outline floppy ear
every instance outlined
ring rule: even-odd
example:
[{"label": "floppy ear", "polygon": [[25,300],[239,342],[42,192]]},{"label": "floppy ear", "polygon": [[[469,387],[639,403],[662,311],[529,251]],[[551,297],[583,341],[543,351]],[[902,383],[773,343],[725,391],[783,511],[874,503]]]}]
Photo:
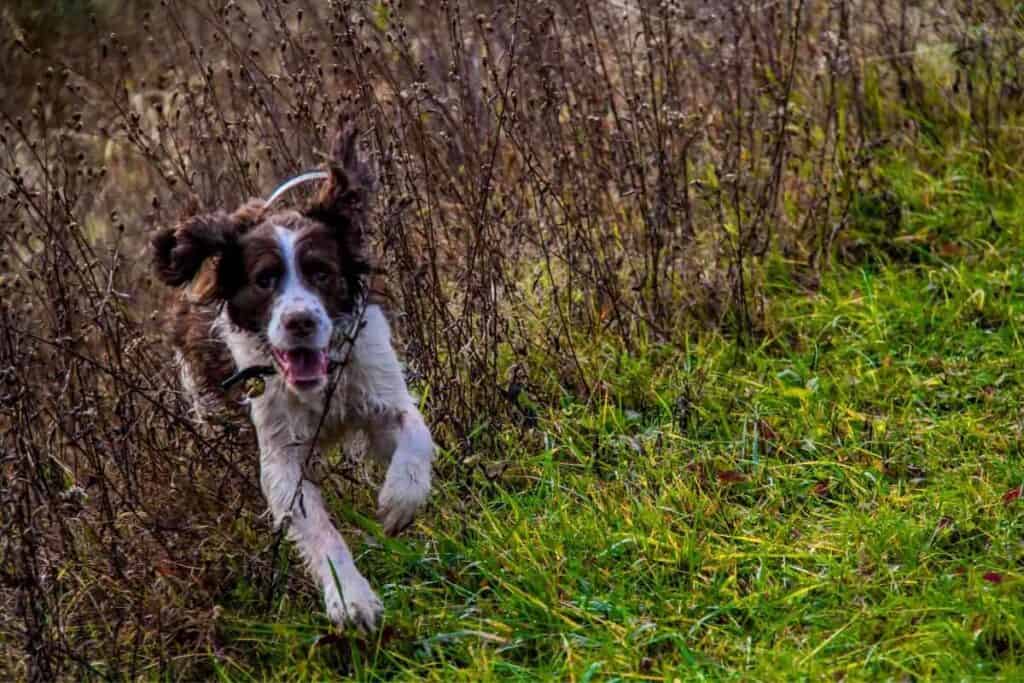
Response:
[{"label": "floppy ear", "polygon": [[317,195],[305,212],[308,217],[319,221],[335,230],[343,243],[348,243],[357,251],[362,251],[369,205],[372,198],[375,182],[372,172],[364,160],[360,158],[357,147],[358,131],[354,123],[350,122],[335,136],[328,165],[329,177],[322,185]]},{"label": "floppy ear", "polygon": [[357,145],[358,129],[350,121],[336,136],[333,144],[332,155],[328,163],[329,178],[322,185],[317,195],[304,213],[309,218],[321,222],[333,232],[338,244],[343,266],[343,275],[349,293],[366,292],[367,284],[363,278],[374,270],[367,250],[367,225],[369,206],[376,181],[367,163],[359,156]]},{"label": "floppy ear", "polygon": [[152,240],[154,268],[159,278],[167,285],[178,287],[190,282],[194,279],[206,260],[213,257],[221,257],[238,247],[238,238],[260,219],[264,203],[254,199],[231,214],[221,211],[191,217],[173,228],[166,228],[158,232]]},{"label": "floppy ear", "polygon": [[193,279],[206,259],[223,253],[226,248],[237,240],[238,225],[231,215],[220,211],[193,217],[173,228],[166,228],[158,232],[152,240],[154,264],[157,275],[165,284],[176,287],[184,285]]}]

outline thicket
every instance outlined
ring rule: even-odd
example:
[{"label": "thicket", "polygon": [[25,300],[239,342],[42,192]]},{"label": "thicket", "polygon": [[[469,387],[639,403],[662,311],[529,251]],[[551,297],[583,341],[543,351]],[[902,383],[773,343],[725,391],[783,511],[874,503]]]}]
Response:
[{"label": "thicket", "polygon": [[19,678],[133,675],[154,664],[188,672],[190,655],[217,647],[215,604],[240,574],[269,595],[281,589],[276,547],[263,519],[252,436],[234,424],[197,426],[180,391],[160,324],[164,293],[150,275],[146,245],[151,232],[198,209],[231,208],[320,163],[328,138],[343,117],[357,119],[379,179],[374,222],[376,252],[390,284],[401,350],[447,456],[439,463],[440,477],[465,478],[466,455],[488,455],[497,425],[512,424],[529,433],[530,409],[520,400],[538,374],[557,378],[560,397],[531,393],[531,401],[585,400],[593,389],[573,350],[580,339],[602,334],[628,347],[636,336],[676,345],[701,325],[721,328],[742,348],[765,329],[765,269],[778,267],[809,291],[833,259],[902,258],[900,210],[877,167],[879,156],[964,135],[976,136],[984,173],[999,172],[1020,150],[1024,14],[1012,1],[873,0],[498,2],[161,1],[65,0],[8,3],[0,12],[4,75],[0,87],[0,668]]}]

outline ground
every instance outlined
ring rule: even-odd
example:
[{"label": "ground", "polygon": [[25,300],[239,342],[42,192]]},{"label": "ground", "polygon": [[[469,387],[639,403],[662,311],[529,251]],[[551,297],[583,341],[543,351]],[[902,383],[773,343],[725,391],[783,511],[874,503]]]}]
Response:
[{"label": "ground", "polygon": [[[947,148],[913,162],[891,158],[876,173],[902,208],[903,236],[885,250],[837,264],[813,290],[789,280],[783,267],[768,271],[769,307],[763,336],[745,345],[720,332],[695,331],[682,348],[639,339],[628,348],[598,339],[581,340],[580,354],[598,399],[532,404],[535,417],[499,435],[503,460],[467,465],[464,452],[442,451],[432,504],[406,534],[382,544],[368,540],[375,527],[360,512],[372,509],[372,492],[333,499],[332,508],[348,523],[358,562],[382,596],[387,613],[384,631],[370,639],[332,632],[312,594],[282,593],[270,611],[242,585],[224,602],[221,635],[238,648],[203,654],[224,680],[399,679],[458,680],[916,680],[1016,679],[1024,676],[1024,519],[1021,397],[1024,307],[1020,195],[1014,182],[983,174],[975,156]],[[855,211],[851,232],[868,234],[877,209],[867,193]]]},{"label": "ground", "polygon": [[[0,217],[0,679],[285,680],[1024,680],[1024,427],[1022,358],[1024,223],[1024,3],[855,0],[579,3],[50,0],[0,2]],[[327,503],[385,608],[384,628],[369,637],[331,626],[317,590],[265,517],[251,433],[197,426],[178,388],[161,314],[168,292],[152,281],[148,245],[153,232],[197,211],[228,209],[322,163],[325,141],[341,119],[355,121],[380,178],[373,229],[414,387],[441,446],[431,502],[403,535],[387,540],[372,517],[377,493],[339,453],[328,453]]]}]

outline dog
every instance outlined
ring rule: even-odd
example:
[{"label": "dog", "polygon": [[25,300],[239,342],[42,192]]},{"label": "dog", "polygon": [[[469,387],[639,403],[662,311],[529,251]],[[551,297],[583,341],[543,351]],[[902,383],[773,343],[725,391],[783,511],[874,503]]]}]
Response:
[{"label": "dog", "polygon": [[357,150],[357,130],[350,124],[337,135],[326,173],[312,201],[301,210],[272,210],[270,201],[252,200],[232,213],[220,211],[194,216],[158,232],[152,240],[155,274],[165,284],[178,289],[169,332],[180,366],[182,385],[201,412],[231,403],[224,387],[241,375],[265,375],[262,394],[245,400],[260,451],[260,480],[276,529],[283,525],[321,589],[328,618],[369,633],[380,625],[382,602],[355,565],[350,550],[330,519],[317,486],[303,476],[303,464],[313,449],[327,447],[362,433],[367,453],[388,466],[378,498],[378,516],[386,533],[396,534],[409,524],[429,496],[435,447],[431,435],[406,384],[380,303],[369,295],[367,281],[373,270],[367,254],[366,234],[374,177]]}]

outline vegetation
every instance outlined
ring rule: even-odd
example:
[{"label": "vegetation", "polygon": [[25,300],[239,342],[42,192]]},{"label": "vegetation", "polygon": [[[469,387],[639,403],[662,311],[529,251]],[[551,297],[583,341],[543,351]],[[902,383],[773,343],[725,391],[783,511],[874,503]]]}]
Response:
[{"label": "vegetation", "polygon": [[[1024,514],[1020,395],[1024,377],[1020,328],[1024,313],[1020,187],[963,174],[978,161],[962,150],[932,174],[901,159],[882,170],[906,210],[908,233],[941,232],[961,222],[958,240],[918,263],[872,262],[833,269],[812,294],[781,276],[772,280],[771,329],[748,350],[716,331],[696,335],[682,348],[641,340],[629,347],[604,339],[580,340],[579,357],[596,389],[588,402],[570,397],[537,409],[535,425],[500,432],[498,455],[473,476],[443,479],[430,512],[402,540],[364,547],[362,561],[383,586],[389,622],[379,640],[324,639],[325,626],[312,599],[297,605],[284,595],[269,615],[261,602],[238,592],[224,610],[227,638],[246,644],[237,655],[208,653],[226,680],[333,677],[486,680],[508,678],[566,680],[1018,679],[1024,672]],[[370,505],[369,495],[336,505],[368,532],[352,513]],[[443,463],[453,469],[460,454],[448,452]]]},{"label": "vegetation", "polygon": [[[294,680],[1015,680],[1024,676],[1024,462],[1022,455],[1024,180],[1020,174],[1024,15],[1011,3],[812,2],[770,3],[443,3],[434,9],[398,3],[75,3],[0,9],[13,76],[1,86],[0,271],[0,672],[13,679]],[[324,456],[329,504],[386,607],[385,627],[369,638],[331,628],[313,589],[264,519],[251,434],[236,424],[196,425],[178,391],[156,311],[160,294],[147,275],[145,236],[198,206],[231,206],[310,166],[339,115],[358,118],[380,174],[376,244],[394,292],[399,340],[441,448],[431,506],[402,537],[382,539],[372,518],[375,474],[339,452]]]}]

